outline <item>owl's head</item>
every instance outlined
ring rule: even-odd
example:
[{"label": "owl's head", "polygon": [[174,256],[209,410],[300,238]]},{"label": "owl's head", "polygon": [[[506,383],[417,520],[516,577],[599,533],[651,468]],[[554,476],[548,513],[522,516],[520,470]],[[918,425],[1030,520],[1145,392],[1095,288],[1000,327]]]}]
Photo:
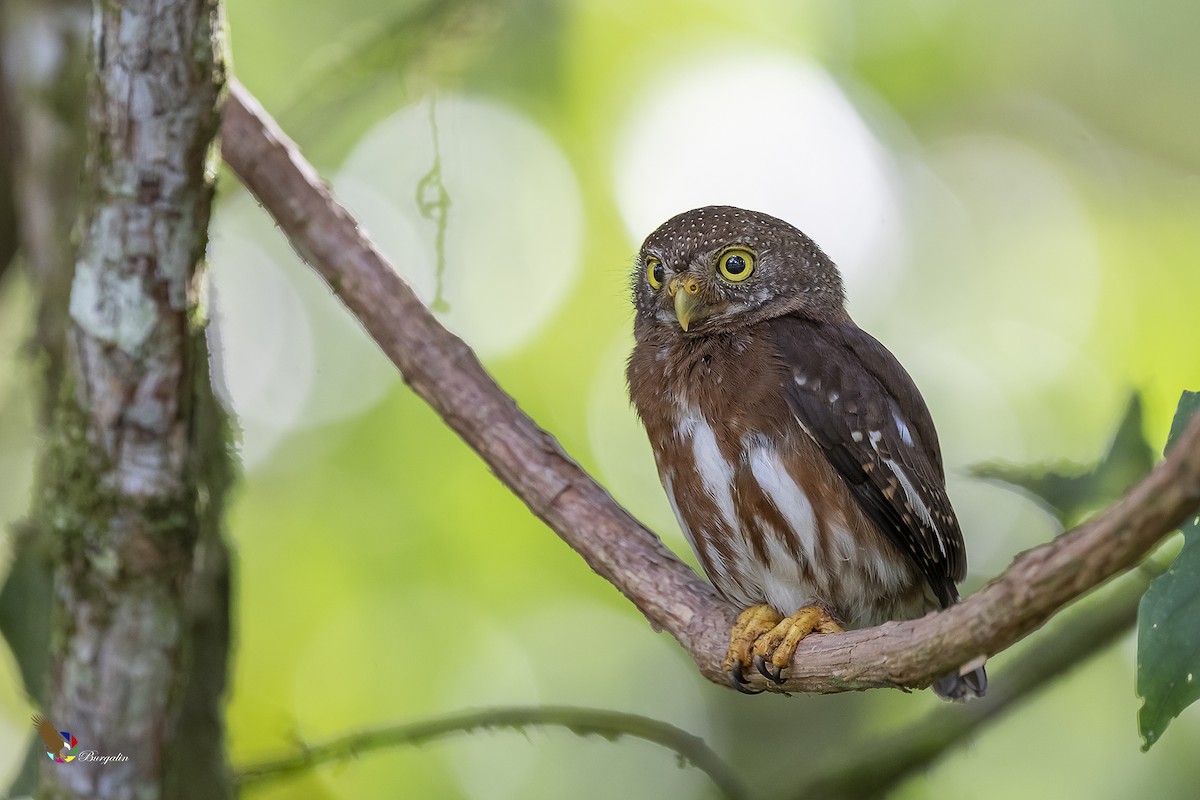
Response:
[{"label": "owl's head", "polygon": [[678,330],[697,335],[728,330],[793,312],[824,320],[843,314],[844,292],[841,277],[832,261],[808,237],[787,222],[765,214],[729,206],[708,206],[679,214],[665,222],[646,239],[640,250],[633,277],[633,291],[639,322],[673,326]]}]

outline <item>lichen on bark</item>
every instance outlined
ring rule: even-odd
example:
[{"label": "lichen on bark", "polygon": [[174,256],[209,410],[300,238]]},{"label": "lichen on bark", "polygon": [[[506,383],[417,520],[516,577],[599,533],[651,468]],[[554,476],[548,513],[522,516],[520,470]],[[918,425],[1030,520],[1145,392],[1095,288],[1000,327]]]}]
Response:
[{"label": "lichen on bark", "polygon": [[124,753],[126,761],[76,763],[66,770],[43,762],[40,789],[46,797],[155,798],[219,798],[231,795],[221,719],[229,636],[229,568],[220,519],[229,472],[226,425],[209,380],[201,303],[204,253],[212,196],[212,171],[209,167],[223,81],[218,8],[215,0],[97,0],[94,15],[93,75],[88,110],[88,154],[67,334],[66,378],[59,398],[35,517],[55,541],[47,716],[99,754]]}]

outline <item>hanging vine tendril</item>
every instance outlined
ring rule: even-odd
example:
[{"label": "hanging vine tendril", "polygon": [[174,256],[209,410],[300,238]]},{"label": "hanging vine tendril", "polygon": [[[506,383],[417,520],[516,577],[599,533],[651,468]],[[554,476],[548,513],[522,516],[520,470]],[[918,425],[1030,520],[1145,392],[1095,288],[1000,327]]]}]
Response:
[{"label": "hanging vine tendril", "polygon": [[444,295],[444,284],[446,261],[445,243],[449,209],[452,201],[442,179],[442,165],[435,97],[429,96],[428,116],[433,148],[433,162],[431,168],[418,182],[416,190],[416,201],[418,209],[423,217],[434,222],[436,226],[435,241],[435,295],[431,303],[431,309],[436,312],[445,312],[451,309]]}]

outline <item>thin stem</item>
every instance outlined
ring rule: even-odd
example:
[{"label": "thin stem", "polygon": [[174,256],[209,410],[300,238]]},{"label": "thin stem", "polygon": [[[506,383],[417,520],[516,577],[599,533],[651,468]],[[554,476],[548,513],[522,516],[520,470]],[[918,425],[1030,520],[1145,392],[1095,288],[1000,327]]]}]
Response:
[{"label": "thin stem", "polygon": [[347,759],[375,751],[409,745],[416,745],[453,735],[498,728],[517,730],[530,726],[549,726],[565,728],[580,736],[595,735],[611,740],[624,736],[645,740],[666,748],[705,773],[726,799],[740,800],[748,795],[740,782],[716,753],[709,748],[702,739],[670,724],[639,715],[603,710],[561,706],[503,707],[467,712],[387,726],[341,736],[322,743],[304,747],[299,753],[272,761],[247,767],[239,771],[237,780],[241,788],[254,787],[310,769],[320,764]]}]

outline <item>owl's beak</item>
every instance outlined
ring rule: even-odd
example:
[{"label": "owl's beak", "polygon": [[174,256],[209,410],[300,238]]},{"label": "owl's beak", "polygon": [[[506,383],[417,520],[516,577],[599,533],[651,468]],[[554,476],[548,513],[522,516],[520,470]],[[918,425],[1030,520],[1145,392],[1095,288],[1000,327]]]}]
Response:
[{"label": "owl's beak", "polygon": [[712,314],[712,309],[699,298],[700,285],[696,278],[677,276],[668,283],[668,292],[674,299],[675,312],[681,328],[686,332],[690,324]]}]

